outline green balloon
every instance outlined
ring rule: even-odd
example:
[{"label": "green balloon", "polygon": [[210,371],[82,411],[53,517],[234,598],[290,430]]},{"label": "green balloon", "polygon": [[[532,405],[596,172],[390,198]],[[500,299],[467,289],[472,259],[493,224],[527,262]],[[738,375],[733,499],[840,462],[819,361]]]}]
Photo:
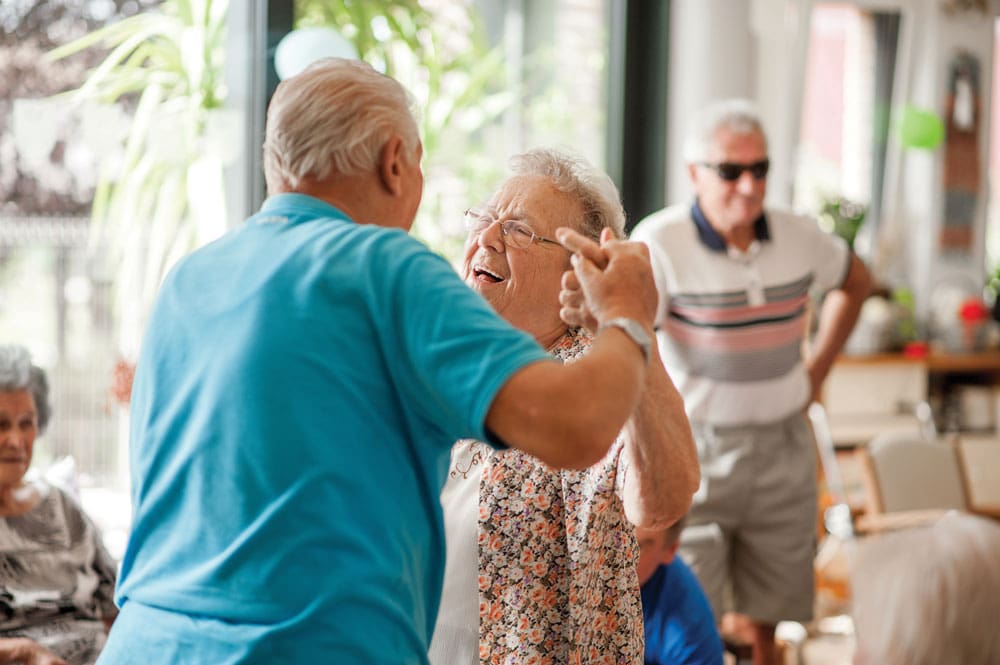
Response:
[{"label": "green balloon", "polygon": [[902,145],[907,148],[917,148],[931,150],[940,145],[945,135],[945,128],[942,120],[935,112],[909,105],[905,105],[902,111],[898,128]]}]

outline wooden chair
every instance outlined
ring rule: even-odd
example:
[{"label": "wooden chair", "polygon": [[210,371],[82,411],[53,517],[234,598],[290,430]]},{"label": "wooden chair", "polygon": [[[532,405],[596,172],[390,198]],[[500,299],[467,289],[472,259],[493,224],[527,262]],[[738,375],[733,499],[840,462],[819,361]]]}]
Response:
[{"label": "wooden chair", "polygon": [[983,515],[1000,519],[1000,440],[995,436],[962,436],[958,440],[957,451],[965,484],[969,511]]},{"label": "wooden chair", "polygon": [[948,510],[967,510],[969,505],[960,457],[953,443],[942,439],[927,439],[917,436],[902,434],[886,434],[875,437],[861,453],[868,499],[866,514],[859,518],[857,525],[860,531],[876,531],[920,525],[932,521]]}]

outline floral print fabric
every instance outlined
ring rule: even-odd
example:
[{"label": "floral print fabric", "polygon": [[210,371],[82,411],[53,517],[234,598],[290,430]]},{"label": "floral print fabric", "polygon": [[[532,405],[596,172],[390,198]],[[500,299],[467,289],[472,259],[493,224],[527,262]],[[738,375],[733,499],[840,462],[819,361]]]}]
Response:
[{"label": "floral print fabric", "polygon": [[[530,456],[514,449],[497,452],[486,458],[480,489],[479,531],[480,665],[537,664],[641,664],[643,655],[642,610],[635,567],[638,551],[633,526],[627,521],[621,496],[624,473],[622,458],[623,441],[619,438],[602,461],[583,471],[554,471]],[[578,357],[590,345],[591,337],[581,330],[571,330],[557,344],[552,353],[567,363]]]}]

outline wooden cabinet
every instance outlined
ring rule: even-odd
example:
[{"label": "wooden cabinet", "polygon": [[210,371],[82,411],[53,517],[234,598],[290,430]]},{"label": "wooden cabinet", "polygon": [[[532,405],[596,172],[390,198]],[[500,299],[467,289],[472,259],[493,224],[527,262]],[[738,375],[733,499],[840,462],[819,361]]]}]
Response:
[{"label": "wooden cabinet", "polygon": [[[876,434],[887,431],[920,427],[920,411],[922,403],[929,405],[936,428],[942,432],[956,432],[970,429],[981,430],[994,427],[1000,384],[1000,352],[993,351],[970,354],[953,354],[933,353],[923,358],[910,358],[897,354],[883,354],[871,356],[842,356],[836,363],[824,385],[822,399],[827,412],[835,446],[847,448],[867,443]],[[973,407],[988,410],[986,416],[972,411]]]},{"label": "wooden cabinet", "polygon": [[877,435],[894,432],[921,432],[921,417],[932,418],[939,434],[957,433],[970,453],[963,458],[972,503],[991,506],[1000,513],[1000,489],[995,487],[995,463],[1000,457],[1000,432],[997,428],[1000,404],[1000,351],[968,354],[932,354],[924,358],[908,358],[898,354],[884,354],[872,356],[842,356],[836,363],[823,387],[822,398],[834,446],[841,489],[854,512],[863,510],[867,500],[862,459],[857,452]]}]

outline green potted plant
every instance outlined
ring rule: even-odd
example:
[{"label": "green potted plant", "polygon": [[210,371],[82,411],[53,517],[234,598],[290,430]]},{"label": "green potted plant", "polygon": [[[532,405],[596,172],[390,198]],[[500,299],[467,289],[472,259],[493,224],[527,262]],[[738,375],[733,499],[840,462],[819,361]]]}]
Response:
[{"label": "green potted plant", "polygon": [[987,295],[991,300],[991,315],[994,320],[1000,322],[1000,264],[997,264],[987,276],[985,284],[985,291]]},{"label": "green potted plant", "polygon": [[867,206],[850,200],[840,196],[824,199],[818,215],[818,221],[823,229],[842,238],[853,248],[855,239],[859,230],[863,224],[867,211]]}]

